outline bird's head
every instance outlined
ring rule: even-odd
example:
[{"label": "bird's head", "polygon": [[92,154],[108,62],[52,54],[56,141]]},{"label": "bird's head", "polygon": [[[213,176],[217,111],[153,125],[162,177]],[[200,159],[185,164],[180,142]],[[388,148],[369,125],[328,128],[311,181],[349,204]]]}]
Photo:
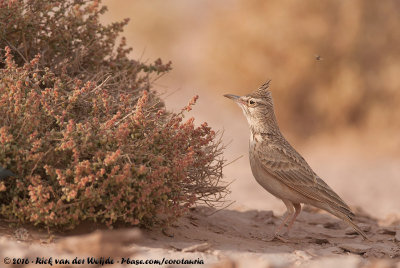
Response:
[{"label": "bird's head", "polygon": [[273,107],[273,103],[271,93],[269,87],[270,80],[269,80],[258,88],[257,90],[249,94],[242,96],[238,96],[231,94],[225,94],[224,96],[234,101],[241,107],[246,118],[252,131],[264,131],[265,127],[266,128],[276,127],[276,121]]}]

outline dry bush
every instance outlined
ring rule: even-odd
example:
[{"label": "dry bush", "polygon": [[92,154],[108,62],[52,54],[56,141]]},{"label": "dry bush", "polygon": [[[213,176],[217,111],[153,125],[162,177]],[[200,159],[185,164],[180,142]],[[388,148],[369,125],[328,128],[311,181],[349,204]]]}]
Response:
[{"label": "dry bush", "polygon": [[196,97],[178,114],[167,112],[162,101],[151,89],[152,81],[170,69],[170,63],[164,65],[160,60],[147,64],[129,59],[128,54],[131,49],[126,47],[124,39],[118,45],[116,41],[126,22],[103,26],[98,22],[99,16],[107,10],[99,5],[98,1],[81,0],[65,1],[60,0],[46,1],[0,1],[0,47],[5,47],[0,63],[0,165],[9,169],[17,175],[0,182],[0,193],[1,215],[11,220],[41,224],[49,227],[72,228],[83,220],[101,221],[110,226],[117,222],[146,226],[168,222],[180,215],[199,200],[213,204],[220,202],[227,189],[220,183],[224,161],[222,157],[222,146],[217,134],[205,123],[197,128],[192,117],[184,122],[184,115],[196,101]]}]

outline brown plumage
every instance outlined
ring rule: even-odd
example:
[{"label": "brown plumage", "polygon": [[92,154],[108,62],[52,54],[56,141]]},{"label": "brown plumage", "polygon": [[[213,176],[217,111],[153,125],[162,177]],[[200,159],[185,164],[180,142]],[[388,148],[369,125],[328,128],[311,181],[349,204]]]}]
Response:
[{"label": "brown plumage", "polygon": [[286,205],[288,212],[281,224],[277,229],[275,233],[277,235],[284,224],[290,220],[288,227],[288,232],[301,210],[301,203],[309,204],[327,211],[350,224],[362,237],[367,239],[366,235],[352,220],[354,215],[346,203],[315,173],[304,159],[289,143],[283,136],[279,129],[274,112],[272,98],[269,89],[269,81],[252,93],[241,97],[229,94],[223,96],[233,100],[241,107],[248,121],[251,132],[250,136],[249,153],[250,163],[253,174],[258,183],[275,196],[282,200]]}]

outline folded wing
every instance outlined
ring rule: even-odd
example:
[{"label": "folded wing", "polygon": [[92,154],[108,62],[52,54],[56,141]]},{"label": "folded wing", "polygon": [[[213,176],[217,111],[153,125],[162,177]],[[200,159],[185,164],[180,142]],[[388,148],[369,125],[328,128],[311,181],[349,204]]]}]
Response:
[{"label": "folded wing", "polygon": [[295,151],[291,145],[285,141],[285,146],[282,146],[282,141],[280,141],[279,146],[272,143],[268,143],[266,153],[263,149],[263,153],[258,155],[258,156],[262,163],[264,170],[273,176],[288,187],[305,196],[313,200],[328,204],[333,209],[340,211],[350,217],[354,216],[347,204],[319,177],[310,167],[301,155]]}]

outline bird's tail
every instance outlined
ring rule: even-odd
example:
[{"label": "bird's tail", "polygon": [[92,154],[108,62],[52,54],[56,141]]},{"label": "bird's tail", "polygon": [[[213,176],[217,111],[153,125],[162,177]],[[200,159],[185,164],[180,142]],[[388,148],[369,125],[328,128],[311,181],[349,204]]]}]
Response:
[{"label": "bird's tail", "polygon": [[359,234],[366,240],[370,241],[370,240],[366,234],[361,230],[361,228],[354,223],[350,216],[349,216],[344,213],[334,209],[332,209],[331,213],[333,214],[347,223]]}]

